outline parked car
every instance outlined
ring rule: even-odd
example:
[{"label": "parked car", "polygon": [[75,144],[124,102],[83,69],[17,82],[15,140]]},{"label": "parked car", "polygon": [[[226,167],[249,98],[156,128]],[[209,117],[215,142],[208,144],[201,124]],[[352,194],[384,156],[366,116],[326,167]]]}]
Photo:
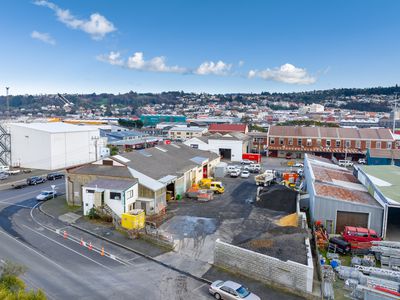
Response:
[{"label": "parked car", "polygon": [[338,237],[332,237],[334,238],[330,238],[329,242],[328,249],[334,252],[338,252],[344,254],[345,254],[349,253],[351,249],[351,244],[346,241],[345,240]]},{"label": "parked car", "polygon": [[243,178],[248,178],[250,176],[250,172],[247,170],[245,170],[241,172],[240,177]]},{"label": "parked car", "polygon": [[12,184],[12,187],[15,189],[21,189],[29,185],[25,182],[20,183]]},{"label": "parked car", "polygon": [[62,173],[49,173],[47,176],[47,180],[55,180],[59,179],[64,178],[65,175]]},{"label": "parked car", "polygon": [[293,167],[297,167],[302,168],[304,167],[304,164],[300,162],[296,162],[293,166]]},{"label": "parked car", "polygon": [[238,169],[240,170],[242,168],[239,166],[233,165],[229,165],[227,168],[228,173],[229,173]]},{"label": "parked car", "polygon": [[37,197],[36,195],[36,199],[39,201],[43,201],[51,199],[57,197],[57,193],[56,191],[52,192],[54,191],[42,191]]},{"label": "parked car", "polygon": [[339,167],[340,166],[346,167],[353,166],[353,162],[352,162],[349,160],[339,160],[338,163]]},{"label": "parked car", "polygon": [[358,161],[358,164],[366,164],[366,159],[362,158],[361,157]]},{"label": "parked car", "polygon": [[252,164],[244,166],[244,170],[247,170],[252,173],[259,173],[261,169],[261,168],[260,164],[258,164],[252,163]]},{"label": "parked car", "polygon": [[381,239],[378,235],[374,230],[360,227],[346,226],[345,227],[343,234],[342,232],[343,239],[350,243],[355,242],[365,242],[380,241]]},{"label": "parked car", "polygon": [[252,161],[248,159],[245,159],[241,161],[241,165],[242,164],[248,165],[252,163]]},{"label": "parked car", "polygon": [[8,174],[4,173],[0,173],[0,180],[4,180],[8,178],[10,176]]},{"label": "parked car", "polygon": [[240,173],[241,175],[241,171],[240,169],[236,169],[230,172],[230,177],[239,177]]},{"label": "parked car", "polygon": [[45,178],[38,176],[34,176],[27,179],[27,184],[30,185],[34,185],[42,183],[43,183],[47,180]]},{"label": "parked car", "polygon": [[215,299],[228,299],[226,300],[235,299],[258,300],[262,299],[255,294],[250,292],[247,288],[240,284],[232,281],[225,281],[217,280],[212,283],[209,288],[209,293],[213,295]]},{"label": "parked car", "polygon": [[0,165],[0,172],[4,172],[9,171],[10,168],[8,166]]}]

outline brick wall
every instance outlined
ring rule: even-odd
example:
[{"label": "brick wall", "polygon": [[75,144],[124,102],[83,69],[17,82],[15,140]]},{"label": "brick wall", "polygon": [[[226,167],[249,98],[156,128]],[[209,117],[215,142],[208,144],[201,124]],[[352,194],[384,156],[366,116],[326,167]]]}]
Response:
[{"label": "brick wall", "polygon": [[253,251],[242,248],[223,242],[218,239],[215,246],[214,253],[214,264],[217,266],[270,284],[272,283],[299,292],[303,292],[312,293],[313,277],[313,264],[309,241],[307,238],[305,241],[308,251],[308,264],[306,265],[290,261],[282,261],[276,258],[258,253]]}]

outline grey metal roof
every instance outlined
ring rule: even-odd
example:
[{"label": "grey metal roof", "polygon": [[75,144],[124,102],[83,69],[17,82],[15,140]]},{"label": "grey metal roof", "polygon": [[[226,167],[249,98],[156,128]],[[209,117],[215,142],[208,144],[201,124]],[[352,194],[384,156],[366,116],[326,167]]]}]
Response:
[{"label": "grey metal roof", "polygon": [[192,148],[183,144],[179,144],[180,149],[174,146],[173,144],[160,146],[163,150],[156,148],[146,148],[146,155],[144,155],[138,151],[134,151],[119,155],[129,160],[129,162],[123,163],[133,169],[154,179],[158,180],[168,175],[180,177],[185,172],[201,164],[191,160],[197,157],[213,160],[219,157],[219,155],[211,152]]},{"label": "grey metal roof", "polygon": [[127,180],[101,179],[97,179],[90,182],[83,187],[95,188],[104,189],[110,190],[123,191],[127,190],[139,182],[138,181],[137,179]]},{"label": "grey metal roof", "polygon": [[133,178],[132,174],[129,171],[127,167],[123,166],[114,166],[102,165],[88,164],[72,169],[68,170],[68,173],[75,174],[95,175],[102,176],[118,177],[125,178]]}]

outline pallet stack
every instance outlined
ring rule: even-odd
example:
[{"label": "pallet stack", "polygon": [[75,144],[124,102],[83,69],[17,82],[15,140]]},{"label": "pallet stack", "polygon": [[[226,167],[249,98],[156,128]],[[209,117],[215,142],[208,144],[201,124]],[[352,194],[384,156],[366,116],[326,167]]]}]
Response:
[{"label": "pallet stack", "polygon": [[374,241],[371,249],[375,254],[376,258],[381,261],[381,267],[385,269],[400,271],[400,242],[382,241]]}]

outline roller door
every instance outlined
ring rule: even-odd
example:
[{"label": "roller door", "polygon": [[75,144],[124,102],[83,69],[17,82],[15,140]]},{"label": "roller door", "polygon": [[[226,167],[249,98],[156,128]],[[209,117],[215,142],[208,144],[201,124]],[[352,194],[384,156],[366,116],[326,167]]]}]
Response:
[{"label": "roller door", "polygon": [[368,228],[368,222],[369,214],[367,213],[349,212],[339,211],[337,212],[336,225],[336,233],[344,232],[343,231],[345,226],[349,226],[360,227]]}]

